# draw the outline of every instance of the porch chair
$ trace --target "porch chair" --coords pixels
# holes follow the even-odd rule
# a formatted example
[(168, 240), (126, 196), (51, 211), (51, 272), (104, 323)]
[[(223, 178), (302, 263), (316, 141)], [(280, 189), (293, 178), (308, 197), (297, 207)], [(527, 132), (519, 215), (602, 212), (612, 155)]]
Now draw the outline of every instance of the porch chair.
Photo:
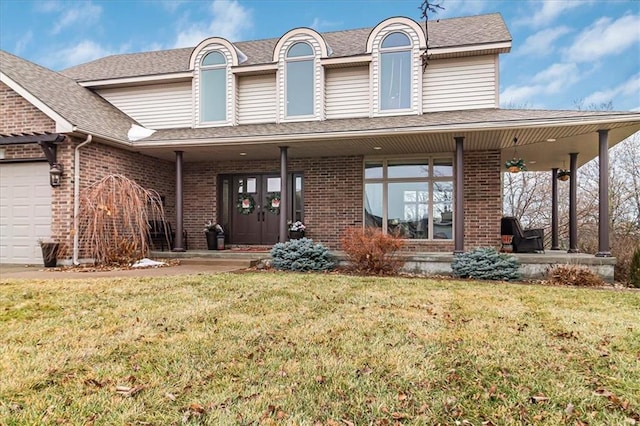
[(529, 253), (544, 252), (544, 229), (540, 228), (523, 230), (523, 229), (519, 221), (516, 217), (503, 217), (501, 220), (501, 235), (513, 235), (512, 243), (513, 247), (513, 252), (518, 253)]
[[(159, 244), (161, 251), (165, 251), (165, 245), (170, 250), (174, 247), (175, 233), (172, 229), (171, 223), (160, 220), (154, 220), (149, 222), (149, 235), (150, 245), (155, 249)], [(184, 250), (188, 249), (187, 233), (185, 229), (183, 232)]]

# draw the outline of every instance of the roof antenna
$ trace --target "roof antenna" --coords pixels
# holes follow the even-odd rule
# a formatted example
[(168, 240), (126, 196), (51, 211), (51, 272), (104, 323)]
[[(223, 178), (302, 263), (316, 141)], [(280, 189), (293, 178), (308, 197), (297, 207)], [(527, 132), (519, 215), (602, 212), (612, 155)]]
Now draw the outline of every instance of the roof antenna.
[(423, 74), (426, 70), (430, 56), (428, 53), (429, 45), (428, 18), (428, 14), (431, 13), (437, 14), (439, 9), (444, 10), (445, 8), (439, 4), (443, 0), (423, 0), (423, 1), (420, 7), (421, 13), (421, 17), (425, 20), (426, 50), (421, 56), (422, 62)]

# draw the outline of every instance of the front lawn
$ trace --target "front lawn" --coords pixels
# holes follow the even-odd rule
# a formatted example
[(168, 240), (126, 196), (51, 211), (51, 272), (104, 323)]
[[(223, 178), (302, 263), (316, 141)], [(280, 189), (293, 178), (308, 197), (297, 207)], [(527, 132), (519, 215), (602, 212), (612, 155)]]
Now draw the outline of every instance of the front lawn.
[(10, 425), (34, 424), (157, 425), (184, 424), (436, 424), (507, 425), (536, 424), (634, 424), (640, 421), (640, 292), (420, 279), (357, 277), (330, 274), (243, 273), (159, 278), (0, 282), (0, 423)]

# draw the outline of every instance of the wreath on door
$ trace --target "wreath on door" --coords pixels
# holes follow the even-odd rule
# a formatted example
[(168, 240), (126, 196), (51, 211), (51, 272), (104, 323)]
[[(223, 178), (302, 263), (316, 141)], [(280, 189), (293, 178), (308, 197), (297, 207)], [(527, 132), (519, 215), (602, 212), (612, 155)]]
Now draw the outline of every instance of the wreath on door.
[(255, 208), (255, 201), (252, 195), (248, 193), (242, 193), (238, 195), (237, 204), (237, 210), (240, 214), (247, 215), (251, 214)]
[(279, 215), (280, 213), (280, 208), (281, 196), (280, 192), (276, 192), (267, 196), (267, 210), (271, 213), (275, 215)]

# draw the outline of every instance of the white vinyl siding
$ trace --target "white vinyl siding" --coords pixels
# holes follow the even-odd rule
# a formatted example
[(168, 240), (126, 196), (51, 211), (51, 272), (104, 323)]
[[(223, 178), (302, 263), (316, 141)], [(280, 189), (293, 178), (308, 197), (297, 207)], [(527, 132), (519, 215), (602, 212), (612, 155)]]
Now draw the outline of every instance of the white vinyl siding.
[(239, 92), (238, 97), (239, 101), (238, 110), (239, 124), (260, 123), (275, 123), (277, 110), (276, 105), (276, 81), (274, 75), (270, 75), (248, 76), (239, 78)]
[(97, 90), (99, 95), (147, 128), (155, 129), (178, 128), (191, 127), (193, 118), (192, 95), (192, 86), (190, 82), (131, 87)]
[(331, 69), (325, 70), (326, 80), (326, 119), (362, 117), (369, 117), (370, 105), (369, 66), (361, 67)]
[(497, 94), (497, 57), (488, 55), (483, 57), (439, 60), (434, 60), (430, 62), (423, 76), (423, 112), (487, 108), (494, 108), (498, 106)]

